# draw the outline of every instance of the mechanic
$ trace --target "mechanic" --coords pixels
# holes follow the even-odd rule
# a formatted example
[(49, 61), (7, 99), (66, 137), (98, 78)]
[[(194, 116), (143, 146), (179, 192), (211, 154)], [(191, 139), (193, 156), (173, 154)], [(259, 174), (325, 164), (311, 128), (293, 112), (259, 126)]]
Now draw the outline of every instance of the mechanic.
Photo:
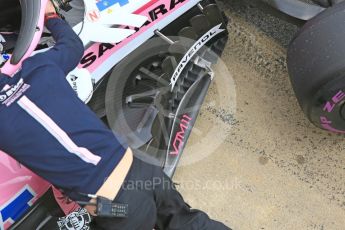
[[(230, 229), (221, 223), (210, 219), (204, 212), (192, 209), (185, 203), (182, 197), (176, 190), (171, 180), (164, 173), (161, 168), (144, 162), (134, 157), (132, 152), (120, 138), (104, 125), (101, 121), (77, 96), (64, 77), (77, 66), (84, 52), (84, 48), (81, 41), (68, 24), (59, 17), (52, 4), (48, 0), (45, 17), (46, 26), (51, 32), (56, 43), (54, 47), (45, 52), (39, 53), (25, 60), (22, 65), (22, 69), (12, 77), (0, 73), (0, 149), (8, 153), (18, 161), (57, 187), (61, 189), (73, 200), (94, 203), (99, 201), (96, 197), (103, 197), (119, 204), (128, 205), (127, 217), (95, 217), (96, 224), (105, 229), (175, 229)], [(142, 183), (136, 183), (133, 188), (123, 186), (132, 182), (146, 182), (152, 180), (152, 186), (144, 187)], [(87, 205), (88, 211), (97, 216), (93, 205)], [(95, 194), (92, 200), (87, 194)]]

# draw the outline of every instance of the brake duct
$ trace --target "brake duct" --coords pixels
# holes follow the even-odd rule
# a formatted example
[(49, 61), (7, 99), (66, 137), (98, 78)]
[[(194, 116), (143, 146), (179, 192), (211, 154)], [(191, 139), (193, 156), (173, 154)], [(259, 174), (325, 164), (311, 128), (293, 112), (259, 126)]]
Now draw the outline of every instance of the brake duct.
[(170, 178), (174, 173), (193, 128), (201, 107), (203, 103), (213, 78), (213, 72), (209, 67), (210, 64), (203, 59), (199, 57), (194, 62), (189, 64), (190, 65), (186, 73), (182, 74), (177, 82), (175, 95), (183, 95), (182, 99), (175, 98), (175, 102), (177, 106), (174, 116), (169, 137), (169, 139), (164, 165), (164, 171)]

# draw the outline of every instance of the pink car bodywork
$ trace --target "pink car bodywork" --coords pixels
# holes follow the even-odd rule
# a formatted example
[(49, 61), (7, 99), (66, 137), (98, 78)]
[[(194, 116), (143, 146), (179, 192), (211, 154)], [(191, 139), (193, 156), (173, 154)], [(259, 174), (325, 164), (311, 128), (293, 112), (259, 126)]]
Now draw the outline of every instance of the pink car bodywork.
[(57, 202), (65, 213), (65, 215), (75, 210), (79, 207), (76, 203), (67, 202), (65, 198), (64, 200), (60, 191), (53, 187), (47, 182), (16, 161), (4, 152), (0, 151), (0, 226), (0, 230), (2, 225), (6, 230), (15, 220), (15, 219), (29, 209), (29, 207), (51, 187), (52, 187)]
[[(0, 204), (1, 220), (0, 226), (3, 225), (5, 229), (11, 225), (15, 220), (12, 219), (21, 213), (22, 211), (26, 209), (30, 206), (41, 196), (47, 191), (50, 185), (44, 180), (36, 175), (3, 152), (0, 151)], [(27, 207), (19, 207), (15, 203), (16, 207), (10, 207), (11, 203), (15, 202), (16, 199), (20, 199), (20, 196), (26, 196), (25, 200), (26, 198)], [(7, 207), (12, 210), (5, 211)], [(3, 213), (5, 212), (12, 212), (9, 214)]]
[[(93, 78), (97, 81), (112, 68), (115, 63), (122, 59), (137, 47), (152, 36), (155, 30), (164, 28), (168, 24), (198, 3), (198, 0), (152, 0), (148, 3), (144, 4), (132, 13), (139, 14), (147, 17), (151, 23), (140, 28), (137, 32), (111, 48), (103, 49), (104, 55), (97, 55), (100, 49), (101, 43), (95, 43), (86, 50), (84, 59), (94, 53), (96, 58), (93, 62), (86, 65), (81, 62), (77, 68), (86, 68), (91, 74)], [(43, 179), (32, 172), (0, 150), (0, 230), (3, 225), (6, 230), (14, 221), (8, 213), (6, 219), (4, 213), (11, 204), (22, 196), (26, 199), (28, 207), (21, 208), (28, 208), (52, 186)], [(67, 214), (79, 207), (74, 203), (66, 203), (64, 199), (60, 199), (62, 195), (57, 189), (53, 188), (55, 197), (62, 210)], [(42, 29), (37, 31), (30, 47), (22, 60), (30, 56), (38, 43)], [(1, 71), (11, 76), (20, 68), (21, 63), (16, 65), (12, 65), (7, 62)], [(160, 14), (156, 19), (152, 20), (150, 13), (153, 9), (158, 8), (163, 5), (167, 12)], [(41, 0), (41, 12), (38, 27), (43, 28), (44, 11), (47, 0)], [(16, 215), (20, 215), (21, 209), (19, 209)], [(172, 2), (175, 4), (173, 8), (171, 6)]]

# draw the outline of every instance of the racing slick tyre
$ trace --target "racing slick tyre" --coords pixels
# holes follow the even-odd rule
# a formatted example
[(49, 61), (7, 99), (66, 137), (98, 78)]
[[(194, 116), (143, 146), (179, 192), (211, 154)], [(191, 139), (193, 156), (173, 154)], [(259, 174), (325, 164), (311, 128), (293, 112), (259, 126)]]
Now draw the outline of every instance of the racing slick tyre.
[(320, 5), (324, 7), (328, 7), (333, 5), (336, 4), (340, 3), (341, 2), (345, 0), (313, 0), (313, 2)]
[[(205, 63), (216, 63), (224, 48), (227, 41), (227, 19), (213, 0), (201, 1), (200, 7), (196, 6), (176, 20), (156, 36), (146, 42), (115, 66), (107, 84), (105, 99), (105, 105), (108, 124), (115, 132), (125, 136), (126, 141), (138, 157), (155, 164), (166, 167), (167, 157), (171, 135), (176, 119), (174, 119), (184, 97), (195, 82), (203, 75), (207, 75), (207, 70), (193, 63), (192, 58), (198, 56)], [(171, 79), (177, 69), (181, 70), (175, 83), (175, 87), (171, 88)], [(198, 50), (194, 50), (189, 60), (185, 55), (197, 44)], [(178, 159), (168, 163), (170, 168), (175, 168), (177, 163)], [(182, 68), (180, 63), (184, 63)]]
[(318, 127), (336, 133), (345, 133), (345, 50), (345, 45), (344, 41), (345, 35), (345, 31), (342, 27), (345, 17), (345, 3), (341, 3), (329, 8), (322, 13), (306, 23), (290, 44), (288, 51), (287, 64), (291, 82), (297, 98), (302, 109), (310, 121)]

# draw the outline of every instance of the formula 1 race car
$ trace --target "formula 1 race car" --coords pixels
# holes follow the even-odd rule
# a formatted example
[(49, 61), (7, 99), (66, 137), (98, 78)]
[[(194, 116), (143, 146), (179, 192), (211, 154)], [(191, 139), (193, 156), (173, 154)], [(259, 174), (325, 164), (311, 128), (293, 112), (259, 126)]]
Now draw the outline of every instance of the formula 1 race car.
[(345, 134), (345, 78), (344, 74), (345, 66), (345, 43), (344, 45), (345, 31), (343, 28), (343, 23), (345, 19), (345, 0), (262, 0), (281, 11), (295, 18), (307, 21), (291, 42), (288, 51), (287, 64), (292, 85), (300, 105), (303, 111), (311, 122), (318, 127), (334, 133)]
[[(53, 0), (54, 5), (84, 42), (85, 52), (77, 68), (67, 75), (67, 80), (80, 98), (115, 132), (121, 134), (137, 156), (153, 163), (160, 165), (169, 176), (173, 175), (214, 75), (211, 64), (216, 63), (224, 48), (228, 38), (227, 28), (228, 20), (215, 0), (57, 0)], [(98, 229), (86, 211), (77, 204), (62, 195), (60, 191), (11, 158), (5, 153), (0, 151), (0, 229)], [(2, 0), (0, 4), (2, 12), (0, 16), (0, 42), (6, 40), (6, 46), (0, 45), (0, 71), (11, 76), (20, 69), (22, 61), (31, 55), (45, 50), (54, 45), (53, 40), (43, 26), (44, 12), (47, 0)], [(16, 38), (12, 45), (10, 40)]]

